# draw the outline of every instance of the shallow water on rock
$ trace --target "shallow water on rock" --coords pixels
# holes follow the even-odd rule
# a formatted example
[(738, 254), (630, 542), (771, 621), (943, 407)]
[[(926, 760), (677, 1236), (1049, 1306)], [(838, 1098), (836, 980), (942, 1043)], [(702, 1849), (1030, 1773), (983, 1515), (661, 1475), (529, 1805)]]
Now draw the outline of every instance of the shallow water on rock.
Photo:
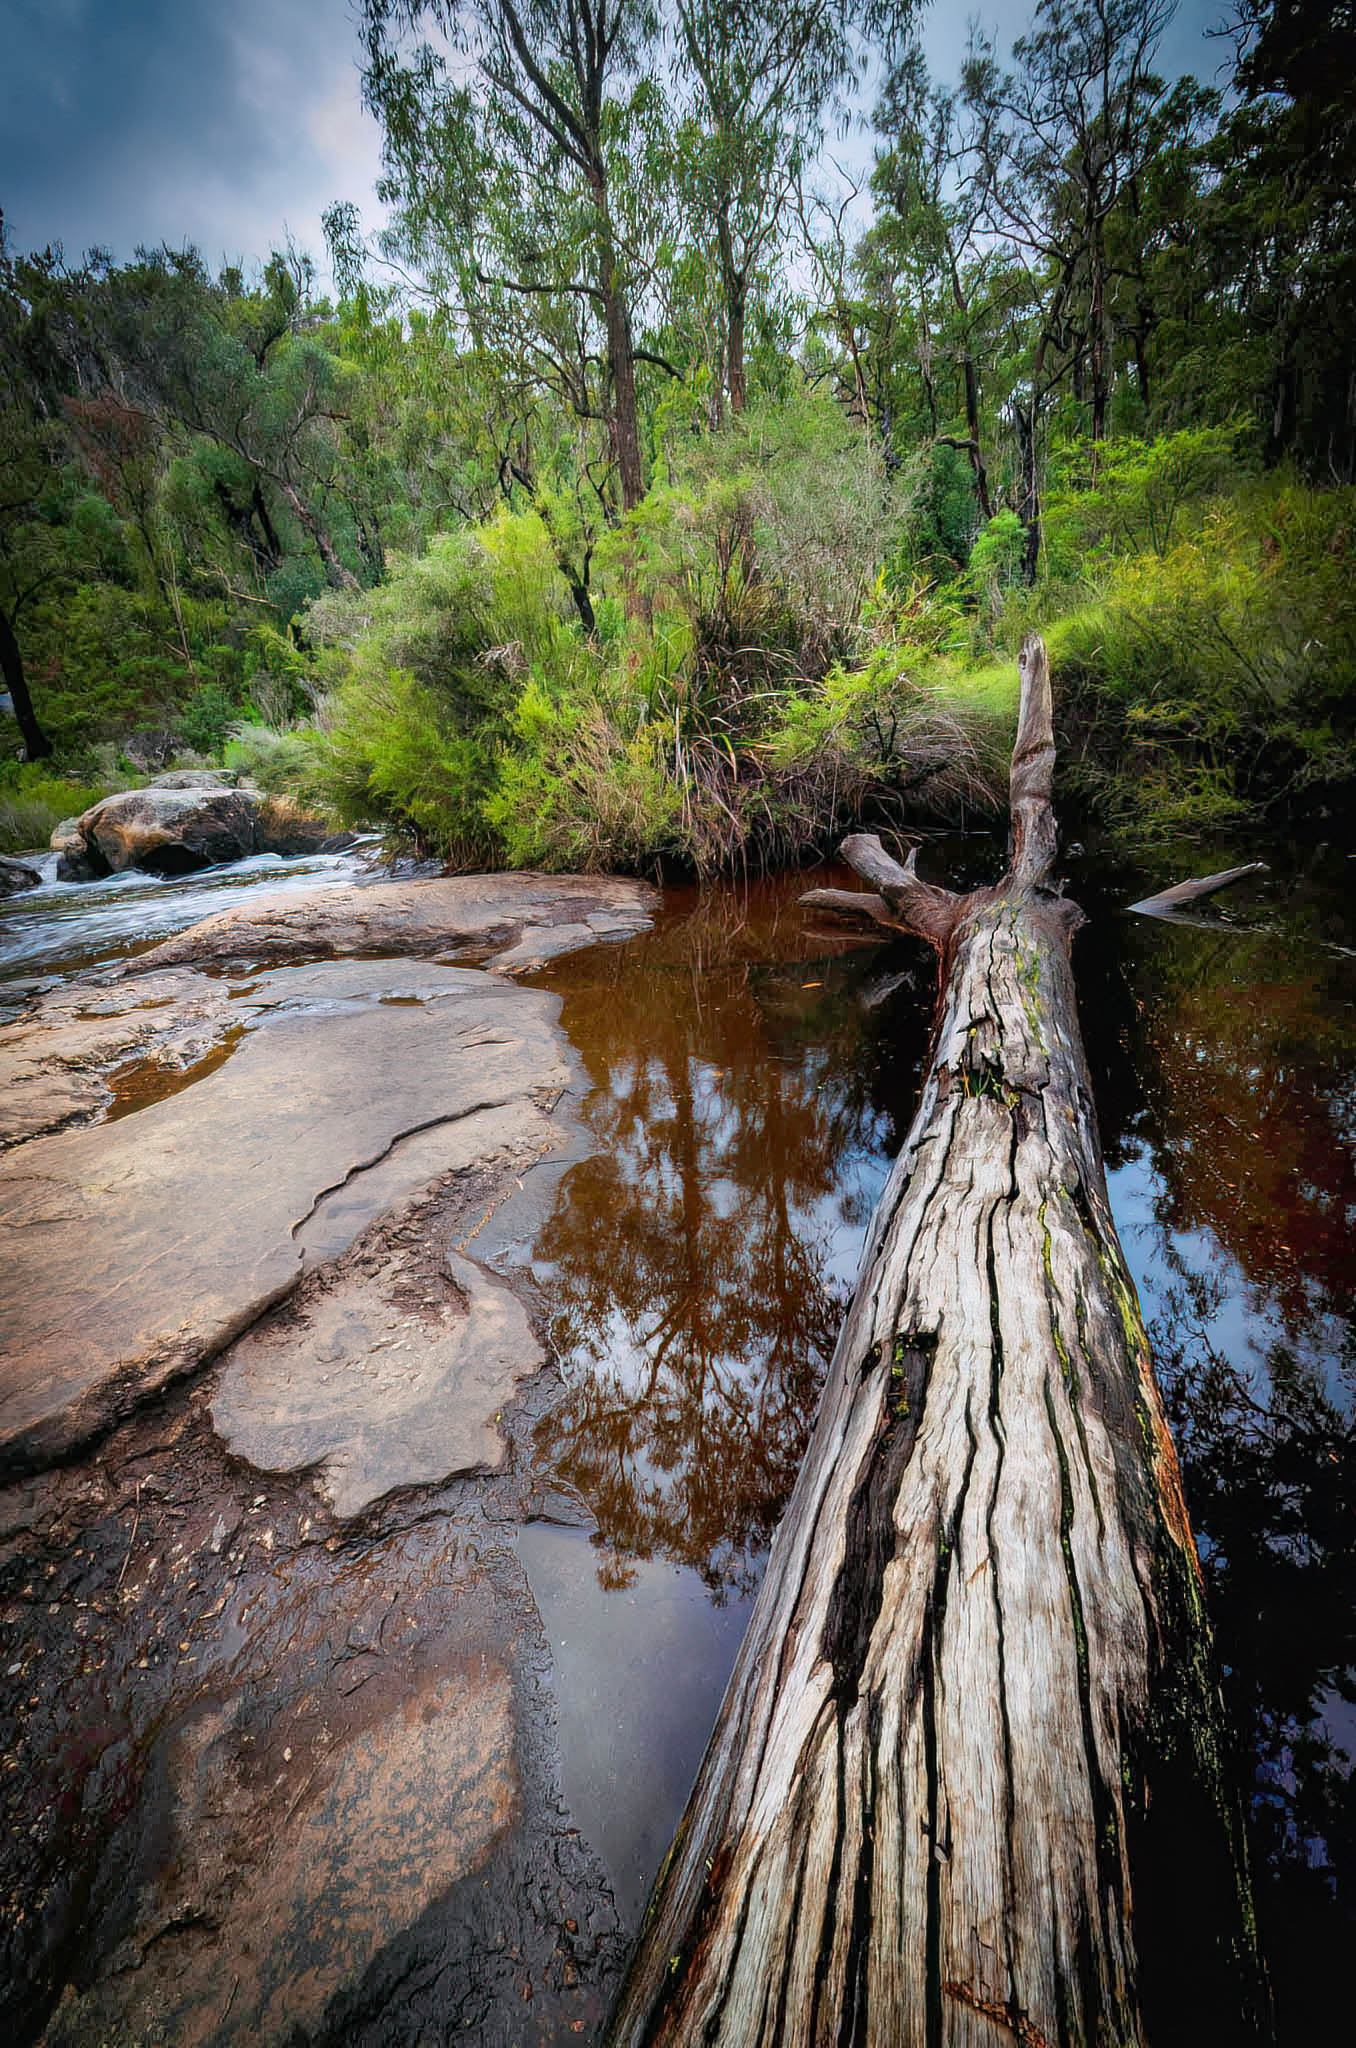
[(0, 900), (0, 1011), (18, 996), (14, 984), (68, 973), (97, 962), (135, 954), (225, 907), (241, 892), (263, 885), (349, 888), (371, 865), (360, 850), (340, 854), (287, 857), (267, 853), (170, 879), (134, 870), (92, 882), (57, 882), (55, 853), (30, 857), (44, 878), (42, 887)]

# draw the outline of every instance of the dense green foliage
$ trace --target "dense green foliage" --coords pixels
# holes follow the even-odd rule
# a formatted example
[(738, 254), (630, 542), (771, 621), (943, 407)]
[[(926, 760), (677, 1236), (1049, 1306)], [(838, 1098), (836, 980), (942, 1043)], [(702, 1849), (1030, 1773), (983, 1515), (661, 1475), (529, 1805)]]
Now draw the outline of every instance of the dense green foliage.
[[(854, 821), (956, 820), (997, 800), (1020, 634), (1045, 629), (1061, 686), (1067, 795), (1127, 837), (1257, 809), (1329, 817), (1356, 791), (1356, 609), (1349, 589), (1356, 488), (1356, 229), (1349, 7), (1258, 0), (1239, 30), (1234, 81), (1223, 95), (1154, 69), (1169, 0), (1039, 0), (1009, 63), (980, 36), (955, 87), (937, 88), (910, 42), (908, 1), (797, 0), (795, 9), (613, 0), (448, 6), (367, 0), (364, 92), (386, 128), (389, 225), (373, 245), (347, 205), (328, 218), (337, 304), (290, 248), (251, 278), (181, 251), (142, 251), (130, 265), (0, 251), (0, 659), (17, 724), (0, 726), (0, 837), (31, 845), (97, 790), (182, 757), (209, 758), (462, 863), (719, 867), (799, 859)], [(871, 47), (885, 60), (869, 223), (819, 154)]]

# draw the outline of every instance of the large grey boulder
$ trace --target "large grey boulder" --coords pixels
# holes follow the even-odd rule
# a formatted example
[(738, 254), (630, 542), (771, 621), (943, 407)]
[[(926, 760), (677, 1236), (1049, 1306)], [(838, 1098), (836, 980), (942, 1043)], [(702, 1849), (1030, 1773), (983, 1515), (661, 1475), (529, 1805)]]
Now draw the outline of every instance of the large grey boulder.
[(86, 879), (137, 868), (168, 876), (243, 858), (255, 850), (255, 803), (237, 791), (219, 787), (183, 789), (151, 788), (112, 794), (83, 814), (77, 823), (82, 846), (62, 853), (57, 872), (61, 879)]
[(89, 880), (135, 868), (169, 876), (237, 860), (257, 852), (300, 853), (318, 850), (329, 834), (328, 822), (305, 813), (288, 800), (230, 786), (213, 771), (193, 770), (165, 776), (145, 788), (108, 796), (74, 821), (62, 821), (51, 840), (59, 855), (58, 880)]

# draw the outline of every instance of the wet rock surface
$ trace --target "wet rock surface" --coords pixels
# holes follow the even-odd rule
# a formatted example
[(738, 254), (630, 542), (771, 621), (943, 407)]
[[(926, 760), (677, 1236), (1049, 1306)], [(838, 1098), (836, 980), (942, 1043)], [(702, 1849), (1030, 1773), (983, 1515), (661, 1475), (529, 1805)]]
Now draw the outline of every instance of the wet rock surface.
[(345, 1532), (304, 1482), (263, 1479), (226, 1457), (206, 1418), (206, 1390), (186, 1392), (114, 1433), (91, 1464), (30, 1481), (0, 1498), (0, 1599), (19, 1695), (5, 1721), (1, 1866), (8, 2015), (19, 2039), (56, 2044), (453, 2041), (545, 2043), (596, 2033), (622, 1961), (623, 1939), (604, 1872), (561, 1801), (546, 1639), (514, 1543), (515, 1524), (542, 1506), (524, 1476), (523, 1433), (546, 1390), (536, 1388), (506, 1422), (512, 1451), (506, 1473), (400, 1502)]
[[(225, 958), (252, 971), (228, 976), (210, 939), (193, 965), (145, 955), (37, 995), (0, 1037), (0, 1227), (8, 1231), (0, 1404), (9, 1485), (0, 1494), (0, 1625), (6, 1681), (0, 1713), (0, 1970), (17, 2039), (55, 2044), (550, 2042), (596, 2035), (624, 1956), (624, 1938), (607, 1876), (562, 1799), (548, 1643), (516, 1544), (523, 1522), (574, 1513), (535, 1466), (534, 1430), (559, 1391), (525, 1302), (483, 1259), (541, 1208), (534, 1180), (579, 1151), (576, 1065), (556, 1025), (558, 998), (482, 971), (392, 953), (453, 945), (502, 950), (566, 928), (578, 944), (643, 923), (647, 891), (616, 884), (457, 883), (459, 908), (414, 909), (426, 884), (399, 885), (403, 908), (346, 904), (318, 934), (320, 959), (287, 965), (275, 926), (251, 959), (248, 914), (230, 913)], [(333, 957), (356, 922), (370, 957)]]
[(241, 1001), (242, 1036), (226, 1060), (191, 1086), (120, 1121), (30, 1139), (0, 1161), (0, 1240), (9, 1280), (0, 1314), (0, 1351), (10, 1360), (0, 1387), (0, 1470), (62, 1456), (172, 1379), (213, 1356), (298, 1283), (303, 1261), (296, 1233), (325, 1198), (392, 1157), (405, 1137), (518, 1103), (522, 1116), (497, 1138), (514, 1152), (541, 1140), (541, 1104), (562, 1092), (569, 1078), (550, 998), (465, 969), (337, 962), (268, 974)]
[(111, 984), (106, 977), (88, 978), (42, 995), (11, 1023), (0, 1026), (0, 1148), (104, 1117), (117, 1100), (119, 1088), (129, 1088), (132, 1067), (167, 1084), (172, 1076), (189, 1074), (223, 1042), (233, 1014), (228, 984), (183, 970)]
[(0, 898), (40, 886), (42, 878), (38, 870), (23, 862), (0, 855)]
[(520, 1302), (509, 1287), (454, 1250), (446, 1251), (439, 1270), (422, 1276), (397, 1256), (372, 1277), (360, 1274), (320, 1287), (266, 1327), (255, 1327), (231, 1348), (212, 1406), (212, 1421), (227, 1448), (263, 1471), (320, 1469), (322, 1489), (337, 1515), (352, 1517), (395, 1488), (436, 1483), (454, 1473), (499, 1468), (507, 1451), (494, 1423), (519, 1382), (546, 1362)]
[(521, 972), (564, 952), (605, 939), (620, 939), (645, 930), (657, 897), (645, 884), (613, 877), (551, 876), (516, 873), (376, 883), (350, 892), (303, 895), (295, 891), (271, 904), (265, 890), (254, 892), (252, 901), (220, 912), (142, 956), (139, 967), (247, 963), (395, 953), (447, 961), (471, 961), (501, 972)]

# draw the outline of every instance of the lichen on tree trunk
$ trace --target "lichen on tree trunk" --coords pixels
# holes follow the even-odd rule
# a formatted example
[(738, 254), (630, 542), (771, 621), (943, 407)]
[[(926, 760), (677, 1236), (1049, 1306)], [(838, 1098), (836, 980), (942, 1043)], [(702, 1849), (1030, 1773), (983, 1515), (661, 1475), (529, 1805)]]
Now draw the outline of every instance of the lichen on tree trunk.
[[(909, 2048), (1136, 2044), (1161, 2037), (1148, 2022), (1139, 1909), (1157, 1932), (1165, 1920), (1155, 1798), (1185, 1799), (1208, 1840), (1208, 1885), (1228, 1896), (1189, 1930), (1196, 1991), (1217, 2040), (1256, 2038), (1266, 2027), (1236, 1803), (1227, 1780), (1198, 1564), (1139, 1310), (1110, 1213), (1069, 957), (1079, 913), (1053, 883), (1052, 730), (1046, 651), (1035, 639), (1022, 650), (1022, 705), (1010, 784), (1014, 850), (1000, 883), (961, 897), (925, 884), (863, 836), (844, 852), (875, 889), (863, 913), (928, 938), (941, 955), (940, 1008), (920, 1105), (878, 1207), (810, 1443), (691, 1802), (657, 1888), (608, 2036), (613, 2043), (887, 2043)], [(813, 893), (807, 902), (842, 912), (845, 892)], [(1219, 2008), (1233, 1983), (1236, 2018)]]

